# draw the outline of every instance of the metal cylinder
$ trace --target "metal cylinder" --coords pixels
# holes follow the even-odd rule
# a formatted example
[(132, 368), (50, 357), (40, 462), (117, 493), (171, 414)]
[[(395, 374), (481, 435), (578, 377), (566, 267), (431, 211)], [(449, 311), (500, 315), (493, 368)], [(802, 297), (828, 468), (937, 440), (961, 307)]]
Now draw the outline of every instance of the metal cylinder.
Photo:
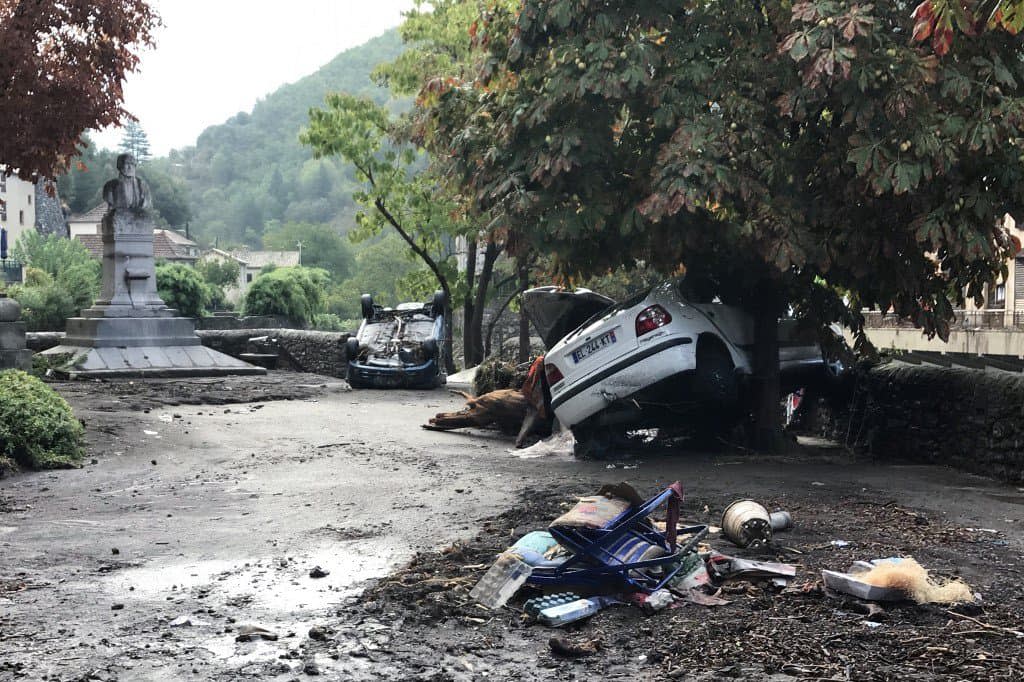
[(792, 518), (789, 512), (780, 510), (773, 512), (769, 515), (770, 523), (773, 532), (789, 529), (793, 526)]
[(768, 543), (772, 535), (772, 527), (769, 514), (766, 508), (754, 500), (738, 500), (729, 505), (723, 514), (722, 525), (723, 532), (727, 539), (740, 547), (759, 547)]

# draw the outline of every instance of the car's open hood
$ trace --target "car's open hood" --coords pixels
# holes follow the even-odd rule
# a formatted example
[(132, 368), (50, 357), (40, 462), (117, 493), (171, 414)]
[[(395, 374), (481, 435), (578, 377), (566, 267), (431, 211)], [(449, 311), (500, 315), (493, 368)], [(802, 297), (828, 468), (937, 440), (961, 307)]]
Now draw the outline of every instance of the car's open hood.
[(522, 304), (526, 314), (540, 335), (546, 348), (550, 348), (565, 336), (595, 314), (615, 304), (614, 300), (586, 289), (580, 289), (569, 291), (559, 287), (547, 286), (526, 290), (522, 296)]

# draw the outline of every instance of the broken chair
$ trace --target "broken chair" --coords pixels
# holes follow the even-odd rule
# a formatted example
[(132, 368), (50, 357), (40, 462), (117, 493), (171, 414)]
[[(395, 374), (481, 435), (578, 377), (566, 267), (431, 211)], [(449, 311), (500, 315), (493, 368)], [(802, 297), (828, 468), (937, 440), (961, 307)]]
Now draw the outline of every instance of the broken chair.
[[(613, 587), (623, 591), (639, 591), (650, 593), (665, 586), (682, 567), (684, 558), (696, 548), (699, 541), (707, 535), (708, 529), (706, 525), (677, 528), (683, 495), (680, 483), (676, 482), (650, 500), (642, 501), (629, 486), (616, 486), (628, 490), (634, 499), (615, 499), (621, 510), (603, 522), (600, 507), (607, 504), (599, 497), (584, 498), (573, 511), (556, 520), (549, 529), (550, 534), (569, 555), (561, 559), (544, 561), (535, 565), (527, 582), (540, 587), (579, 586), (606, 592)], [(657, 530), (649, 517), (652, 512), (667, 504), (666, 531)], [(681, 546), (676, 542), (680, 534), (688, 539)]]

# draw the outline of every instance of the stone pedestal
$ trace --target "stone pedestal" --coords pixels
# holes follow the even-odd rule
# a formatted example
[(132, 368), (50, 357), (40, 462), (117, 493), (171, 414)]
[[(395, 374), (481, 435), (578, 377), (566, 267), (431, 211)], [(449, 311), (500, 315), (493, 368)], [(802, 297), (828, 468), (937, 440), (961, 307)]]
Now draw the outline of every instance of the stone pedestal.
[[(265, 374), (266, 370), (202, 346), (192, 319), (178, 316), (176, 311), (167, 307), (157, 292), (153, 251), (153, 224), (146, 209), (148, 189), (131, 175), (122, 175), (121, 180), (108, 183), (103, 192), (110, 206), (100, 225), (104, 250), (102, 293), (93, 306), (80, 312), (82, 316), (68, 319), (64, 343), (44, 352), (48, 355), (71, 355), (66, 371), (73, 377), (146, 377), (201, 376), (239, 374)], [(118, 158), (118, 168), (122, 168), (123, 156)]]
[(21, 308), (17, 301), (0, 295), (0, 370), (13, 369), (30, 370), (32, 363), (32, 352), (26, 349), (26, 324), (20, 321)]

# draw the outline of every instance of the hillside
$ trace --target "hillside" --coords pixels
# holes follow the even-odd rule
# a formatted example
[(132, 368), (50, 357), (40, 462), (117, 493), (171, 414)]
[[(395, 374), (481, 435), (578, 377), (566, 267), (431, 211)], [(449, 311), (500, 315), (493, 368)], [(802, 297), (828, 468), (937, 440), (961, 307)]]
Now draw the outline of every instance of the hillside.
[(335, 160), (314, 161), (310, 150), (297, 142), (300, 129), (308, 123), (308, 109), (322, 104), (326, 92), (341, 91), (370, 97), (382, 104), (391, 99), (387, 90), (375, 86), (368, 76), (376, 65), (394, 59), (403, 48), (396, 30), (342, 53), (315, 73), (280, 88), (257, 103), (251, 113), (240, 113), (222, 124), (209, 127), (199, 137), (195, 147), (172, 151), (167, 165), (183, 170), (189, 189), (193, 233), (204, 242), (226, 245), (246, 243), (258, 247), (267, 221), (302, 221), (333, 224), (343, 231), (351, 224), (354, 208), (351, 197), (355, 185), (351, 170)]

